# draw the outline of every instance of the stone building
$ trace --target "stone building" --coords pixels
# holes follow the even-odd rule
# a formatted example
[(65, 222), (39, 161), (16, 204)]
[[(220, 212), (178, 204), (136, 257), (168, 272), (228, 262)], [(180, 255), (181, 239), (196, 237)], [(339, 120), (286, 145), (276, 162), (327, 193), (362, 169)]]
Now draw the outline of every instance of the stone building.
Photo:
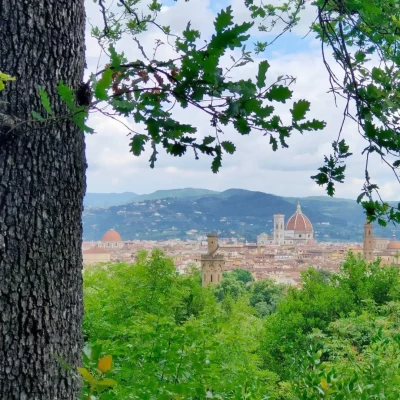
[(106, 250), (98, 247), (94, 247), (83, 251), (83, 264), (85, 265), (94, 264), (102, 262), (109, 262), (111, 259), (111, 253)]
[(365, 261), (370, 262), (374, 260), (375, 259), (374, 254), (374, 241), (372, 224), (368, 222), (367, 221), (364, 225), (363, 246), (363, 257)]
[(363, 257), (366, 261), (371, 262), (379, 258), (382, 265), (400, 265), (400, 259), (399, 261), (400, 251), (400, 242), (396, 238), (394, 233), (391, 240), (385, 238), (375, 237), (373, 234), (373, 228), (372, 223), (366, 222), (364, 226), (363, 247)]
[(202, 279), (202, 285), (205, 286), (210, 285), (208, 284), (214, 285), (218, 283), (222, 280), (222, 275), (224, 270), (225, 264), (224, 258), (223, 254), (217, 253), (219, 248), (218, 243), (218, 238), (216, 234), (207, 234), (208, 244), (208, 249), (207, 254), (202, 254), (200, 259), (201, 263)]
[(313, 227), (310, 221), (306, 215), (302, 213), (300, 204), (298, 204), (295, 213), (289, 219), (285, 228), (284, 218), (284, 214), (276, 214), (273, 216), (274, 220), (273, 235), (270, 235), (263, 233), (257, 237), (257, 245), (304, 245), (313, 243)]

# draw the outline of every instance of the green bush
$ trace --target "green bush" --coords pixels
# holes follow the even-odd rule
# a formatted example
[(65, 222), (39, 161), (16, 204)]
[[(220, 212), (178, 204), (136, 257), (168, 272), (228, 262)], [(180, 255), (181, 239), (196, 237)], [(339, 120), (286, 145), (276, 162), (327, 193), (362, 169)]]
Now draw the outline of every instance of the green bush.
[(254, 310), (249, 304), (243, 285), (243, 296), (226, 296), (218, 301), (213, 288), (201, 288), (196, 272), (186, 275), (177, 274), (171, 260), (158, 251), (154, 251), (151, 255), (141, 252), (136, 265), (119, 264), (110, 266), (106, 269), (93, 269), (84, 273), (85, 301), (85, 311), (84, 329), (87, 341), (93, 346), (102, 345), (103, 354), (112, 354), (114, 361), (112, 377), (119, 384), (112, 390), (117, 399), (201, 399), (210, 398), (231, 399), (291, 399), (282, 395), (282, 384), (278, 376), (267, 369), (260, 368), (259, 345), (264, 332), (263, 321), (256, 316)]
[[(360, 258), (350, 254), (337, 274), (328, 274), (311, 268), (303, 273), (301, 288), (287, 288), (270, 280), (244, 283), (241, 272), (226, 274), (218, 285), (205, 288), (201, 286), (198, 269), (192, 268), (184, 276), (177, 273), (172, 261), (159, 251), (141, 252), (135, 265), (117, 264), (92, 269), (84, 272), (85, 307), (84, 330), (86, 339), (92, 350), (90, 358), (86, 353), (81, 374), (85, 380), (84, 395), (96, 394), (100, 400), (151, 399), (252, 399), (256, 400), (341, 399), (400, 399), (400, 280), (399, 269), (366, 263)], [(99, 360), (110, 360), (112, 354), (113, 369), (98, 369)]]

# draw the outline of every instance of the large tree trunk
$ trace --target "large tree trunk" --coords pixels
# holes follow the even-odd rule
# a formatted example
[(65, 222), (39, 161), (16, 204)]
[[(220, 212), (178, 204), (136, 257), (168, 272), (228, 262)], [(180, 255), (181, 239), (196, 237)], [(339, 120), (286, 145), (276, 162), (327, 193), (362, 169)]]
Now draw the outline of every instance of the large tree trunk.
[(65, 114), (65, 108), (56, 93), (56, 84), (60, 79), (75, 89), (82, 80), (84, 67), (84, 0), (0, 0), (0, 71), (16, 77), (16, 81), (8, 85), (0, 94), (0, 400), (70, 400), (78, 398), (79, 381), (62, 366), (62, 360), (74, 368), (79, 364), (82, 344), (81, 323), (82, 319), (81, 246), (81, 217), (85, 187), (85, 173), (84, 136), (74, 124), (65, 120), (54, 123), (34, 123), (22, 124), (10, 132), (4, 114), (23, 120), (31, 119), (31, 110), (42, 111), (36, 85), (43, 86), (48, 92), (56, 115)]

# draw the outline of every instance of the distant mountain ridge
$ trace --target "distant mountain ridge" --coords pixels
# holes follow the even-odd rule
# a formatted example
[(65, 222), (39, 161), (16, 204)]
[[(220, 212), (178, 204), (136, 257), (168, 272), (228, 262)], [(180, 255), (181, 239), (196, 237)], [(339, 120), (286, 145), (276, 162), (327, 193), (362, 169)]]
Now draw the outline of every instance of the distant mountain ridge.
[(218, 195), (220, 192), (205, 189), (187, 188), (182, 188), (184, 189), (159, 190), (152, 193), (140, 195), (132, 192), (116, 193), (86, 193), (84, 200), (84, 207), (107, 207), (128, 204), (132, 202), (138, 202), (148, 200), (156, 200), (166, 198), (195, 198), (205, 196)]
[(132, 192), (125, 192), (123, 193), (86, 193), (84, 200), (84, 207), (107, 207), (126, 204), (132, 202), (138, 195)]
[(158, 190), (152, 193), (148, 194), (138, 195), (134, 198), (134, 202), (149, 200), (155, 200), (169, 198), (196, 198), (208, 196), (218, 195), (221, 193), (219, 192), (206, 189), (188, 188), (181, 189), (163, 190)]
[[(105, 199), (109, 202), (113, 200), (119, 203), (108, 207), (93, 205), (86, 206), (83, 216), (84, 240), (100, 240), (106, 230), (113, 228), (119, 231), (124, 240), (163, 240), (175, 238), (184, 239), (192, 239), (205, 234), (210, 231), (217, 231), (221, 237), (234, 237), (254, 241), (261, 232), (271, 233), (273, 214), (284, 213), (286, 222), (295, 211), (297, 201), (300, 200), (303, 212), (307, 215), (313, 224), (317, 240), (324, 241), (362, 241), (363, 227), (365, 219), (361, 206), (351, 200), (325, 197), (287, 198), (269, 194), (241, 189), (231, 189), (221, 192), (191, 188), (159, 191), (145, 195), (134, 195), (134, 193), (124, 193), (120, 199), (116, 193)], [(377, 226), (374, 232), (380, 236), (391, 237), (391, 231)], [(129, 203), (121, 204), (127, 198)], [(89, 196), (87, 202), (94, 199)], [(101, 202), (97, 198), (96, 205)]]

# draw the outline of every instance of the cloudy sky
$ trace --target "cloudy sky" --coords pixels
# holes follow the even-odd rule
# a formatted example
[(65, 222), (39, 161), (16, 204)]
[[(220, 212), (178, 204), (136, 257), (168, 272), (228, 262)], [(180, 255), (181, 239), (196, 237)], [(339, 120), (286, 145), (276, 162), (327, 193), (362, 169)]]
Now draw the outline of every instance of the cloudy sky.
[[(120, 123), (99, 115), (91, 115), (88, 125), (94, 128), (96, 133), (87, 137), (88, 170), (87, 174), (88, 192), (118, 192), (131, 191), (141, 194), (163, 189), (193, 187), (220, 190), (239, 188), (261, 191), (278, 195), (300, 197), (325, 194), (324, 189), (316, 185), (310, 178), (323, 163), (323, 156), (331, 153), (331, 143), (336, 137), (341, 121), (342, 107), (336, 108), (332, 95), (327, 93), (328, 85), (327, 73), (322, 63), (319, 42), (311, 35), (307, 35), (309, 23), (316, 17), (312, 8), (304, 10), (302, 23), (290, 33), (277, 40), (264, 54), (254, 57), (255, 63), (241, 68), (231, 75), (253, 79), (257, 73), (257, 62), (267, 59), (271, 66), (267, 74), (271, 80), (286, 73), (298, 78), (294, 88), (294, 100), (307, 99), (312, 103), (310, 117), (326, 120), (328, 127), (323, 131), (294, 134), (288, 142), (289, 148), (272, 152), (267, 138), (256, 132), (244, 137), (231, 130), (226, 130), (224, 139), (234, 141), (238, 151), (232, 156), (226, 155), (220, 172), (215, 175), (210, 170), (211, 158), (203, 156), (197, 162), (189, 151), (183, 158), (174, 158), (161, 152), (154, 169), (150, 169), (148, 161), (149, 151), (138, 158), (129, 153), (129, 140), (127, 129)], [(213, 20), (218, 12), (228, 5), (232, 5), (237, 23), (251, 20), (242, 0), (205, 0), (175, 1), (167, 0), (159, 17), (160, 25), (170, 25), (174, 31), (181, 32), (190, 19), (194, 28), (201, 31), (205, 39), (213, 33)], [(354, 155), (349, 161), (346, 183), (337, 187), (337, 197), (356, 198), (362, 189), (365, 162), (361, 152), (365, 145), (354, 124), (349, 122), (345, 126), (345, 137)], [(96, 41), (90, 37), (90, 24), (102, 26), (101, 14), (92, 0), (87, 0), (88, 27), (87, 32), (87, 74), (94, 71), (105, 62)], [(392, 173), (378, 160), (373, 160), (370, 169), (373, 180), (378, 182), (384, 197), (391, 200), (400, 199), (400, 185), (396, 183)], [(175, 115), (181, 121), (195, 124), (201, 136), (210, 134), (209, 120), (196, 109), (176, 110)], [(124, 38), (120, 45), (130, 60), (142, 58), (133, 39)], [(152, 50), (156, 39), (164, 39), (154, 28), (138, 37), (144, 48)], [(262, 34), (254, 27), (250, 44), (260, 40), (271, 40), (279, 31), (279, 27), (270, 34)], [(175, 57), (172, 48), (166, 45), (159, 49), (158, 58), (167, 59)], [(290, 104), (280, 108), (283, 119), (288, 116)], [(127, 120), (122, 121), (134, 128), (134, 122)]]

